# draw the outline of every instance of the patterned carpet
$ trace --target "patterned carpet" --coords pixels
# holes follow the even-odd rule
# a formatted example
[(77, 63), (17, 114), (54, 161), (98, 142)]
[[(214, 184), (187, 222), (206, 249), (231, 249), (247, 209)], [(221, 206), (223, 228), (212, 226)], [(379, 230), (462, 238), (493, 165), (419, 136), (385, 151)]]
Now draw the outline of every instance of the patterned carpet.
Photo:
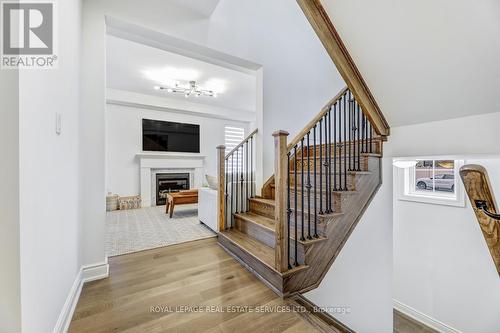
[(105, 244), (105, 248), (107, 256), (114, 256), (149, 249), (215, 236), (215, 233), (198, 220), (197, 204), (191, 205), (176, 206), (172, 220), (165, 213), (165, 206), (152, 207), (130, 210), (107, 212)]

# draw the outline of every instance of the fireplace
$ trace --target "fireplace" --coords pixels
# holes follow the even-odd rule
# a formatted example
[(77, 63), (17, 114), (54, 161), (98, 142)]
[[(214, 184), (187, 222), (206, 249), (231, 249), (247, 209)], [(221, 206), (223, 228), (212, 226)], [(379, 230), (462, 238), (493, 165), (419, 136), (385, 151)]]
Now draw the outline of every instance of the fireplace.
[(190, 189), (190, 173), (157, 173), (156, 176), (156, 205), (166, 205), (166, 197), (168, 193), (177, 192), (181, 190), (186, 190)]

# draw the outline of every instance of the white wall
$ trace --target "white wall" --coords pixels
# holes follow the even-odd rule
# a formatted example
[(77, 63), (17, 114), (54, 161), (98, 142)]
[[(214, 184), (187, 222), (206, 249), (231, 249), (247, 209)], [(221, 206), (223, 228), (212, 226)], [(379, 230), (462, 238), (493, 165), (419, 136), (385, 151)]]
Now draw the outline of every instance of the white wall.
[(107, 104), (106, 114), (106, 127), (107, 175), (106, 186), (108, 191), (122, 195), (140, 195), (140, 174), (139, 161), (136, 157), (137, 153), (142, 152), (142, 119), (151, 119), (167, 121), (181, 122), (200, 125), (200, 155), (205, 155), (205, 174), (216, 176), (216, 147), (224, 143), (224, 125), (231, 125), (243, 127), (248, 134), (248, 122), (241, 122), (189, 115), (172, 112), (149, 110), (139, 108)]
[(334, 263), (318, 288), (305, 294), (306, 297), (320, 307), (327, 308), (343, 306), (350, 308), (350, 312), (345, 314), (330, 313), (336, 318), (356, 332), (369, 333), (391, 333), (393, 328), (392, 307), (392, 203), (390, 199), (392, 195), (392, 161), (389, 157), (382, 160), (383, 172), (383, 184), (379, 190)]
[[(500, 306), (500, 280), (468, 200), (465, 208), (401, 201), (394, 198), (394, 299), (436, 320), (465, 333), (491, 333), (500, 331), (500, 318), (497, 313)], [(491, 114), (392, 128), (392, 134), (385, 148), (385, 157), (405, 157), (450, 155), (465, 159), (467, 163), (478, 163), (487, 167), (495, 191), (500, 194), (500, 160), (499, 149), (500, 135), (496, 127), (500, 118), (500, 113)]]
[(20, 249), (19, 204), (19, 70), (0, 70), (0, 115), (2, 120), (0, 124), (0, 150), (2, 154), (2, 161), (0, 165), (0, 260), (2, 267), (0, 277), (0, 333), (21, 332), (21, 300), (20, 277)]
[[(23, 332), (51, 332), (54, 328), (70, 290), (80, 269), (79, 248), (79, 209), (80, 203), (78, 189), (79, 178), (78, 147), (78, 128), (81, 30), (81, 9), (79, 0), (58, 1), (58, 10), (59, 28), (56, 32), (59, 36), (59, 68), (52, 70), (25, 70), (20, 72), (19, 116), (20, 154), (20, 173), (21, 295)], [(62, 133), (59, 137), (55, 132), (55, 112), (62, 114)]]
[(321, 108), (331, 98), (344, 86), (332, 62), (296, 3), (284, 0), (270, 1), (221, 0), (210, 19), (173, 7), (171, 3), (149, 0), (138, 2), (131, 0), (89, 0), (84, 2), (84, 39), (83, 66), (81, 132), (81, 154), (82, 204), (83, 233), (84, 263), (89, 264), (102, 261), (104, 257), (105, 185), (105, 115), (105, 15), (184, 39), (263, 65), (264, 77), (264, 127), (261, 132), (264, 139), (264, 178), (272, 174), (273, 166), (272, 130), (281, 129), (288, 130), (293, 134), (298, 132)]
[(272, 133), (277, 130), (287, 130), (290, 134), (289, 141), (319, 112), (323, 106), (345, 86), (333, 63), (298, 5), (295, 1), (278, 0), (272, 1), (246, 1), (222, 0), (212, 15), (208, 45), (219, 50), (262, 64), (263, 68), (264, 102), (263, 124), (264, 182), (274, 171), (274, 153)]
[[(500, 319), (498, 312), (500, 305), (500, 279), (469, 201), (464, 208), (403, 201), (394, 199), (394, 299), (447, 325), (463, 332), (480, 333), (494, 333), (500, 331)], [(495, 192), (500, 194), (500, 155), (493, 158), (466, 158), (466, 163), (481, 164), (487, 168)]]

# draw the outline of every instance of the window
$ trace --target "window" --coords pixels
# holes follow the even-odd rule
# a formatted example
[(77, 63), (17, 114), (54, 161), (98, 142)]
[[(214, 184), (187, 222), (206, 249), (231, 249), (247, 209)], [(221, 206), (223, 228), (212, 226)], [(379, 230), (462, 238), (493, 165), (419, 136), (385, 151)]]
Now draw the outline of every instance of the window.
[[(245, 133), (244, 128), (237, 127), (231, 126), (225, 126), (225, 136), (226, 156), (230, 152), (239, 144), (245, 139)], [(235, 156), (228, 161), (228, 167), (231, 171), (233, 166), (232, 162), (234, 161), (234, 167), (241, 167), (242, 160), (241, 156)]]
[(399, 169), (398, 173), (399, 200), (405, 200), (456, 206), (465, 206), (464, 194), (459, 175), (459, 168), (463, 165), (463, 161), (459, 160), (443, 159), (420, 159), (416, 161), (415, 166), (407, 168), (403, 170)]

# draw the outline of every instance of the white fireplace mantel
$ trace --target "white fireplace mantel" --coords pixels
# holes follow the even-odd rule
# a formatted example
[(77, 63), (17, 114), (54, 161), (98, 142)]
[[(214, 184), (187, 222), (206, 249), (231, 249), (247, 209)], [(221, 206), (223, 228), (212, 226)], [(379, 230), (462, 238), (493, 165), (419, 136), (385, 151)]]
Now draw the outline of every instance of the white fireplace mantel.
[(155, 197), (156, 188), (154, 188), (152, 176), (158, 172), (171, 173), (190, 172), (190, 182), (191, 188), (202, 188), (204, 164), (206, 156), (197, 154), (181, 153), (142, 152), (135, 155), (139, 159), (141, 176), (140, 177), (141, 198), (143, 207), (149, 207), (156, 204)]

